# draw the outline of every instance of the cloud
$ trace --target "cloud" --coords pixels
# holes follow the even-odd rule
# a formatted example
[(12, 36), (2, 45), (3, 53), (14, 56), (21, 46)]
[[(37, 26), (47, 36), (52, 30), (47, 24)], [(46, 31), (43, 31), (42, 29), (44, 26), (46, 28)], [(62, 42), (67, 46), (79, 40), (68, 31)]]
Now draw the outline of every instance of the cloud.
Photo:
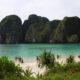
[(5, 16), (9, 15), (14, 14), (18, 15), (23, 21), (28, 18), (29, 15), (32, 14), (38, 14), (36, 15), (44, 16), (50, 19), (50, 20), (57, 19), (61, 19), (65, 16), (79, 16), (80, 18), (80, 13), (79, 15), (80, 11), (80, 0), (75, 1), (77, 0), (0, 0), (0, 20), (2, 20)]

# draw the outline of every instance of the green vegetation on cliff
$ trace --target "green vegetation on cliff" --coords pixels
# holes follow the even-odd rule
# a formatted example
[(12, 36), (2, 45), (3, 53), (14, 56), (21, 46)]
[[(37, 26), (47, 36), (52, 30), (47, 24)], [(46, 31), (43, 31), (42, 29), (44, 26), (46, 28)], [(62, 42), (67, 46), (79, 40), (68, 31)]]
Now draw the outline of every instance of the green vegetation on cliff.
[(5, 43), (20, 43), (21, 42), (22, 34), (22, 25), (21, 20), (18, 16), (14, 15), (9, 15), (11, 16), (7, 16), (1, 21), (0, 26), (0, 42)]
[(45, 17), (38, 16), (34, 14), (33, 14), (31, 15), (30, 15), (28, 19), (23, 22), (23, 25), (21, 21), (21, 20), (18, 16), (14, 15), (10, 15), (5, 17), (0, 23), (0, 43), (50, 43), (48, 42), (53, 43), (79, 43), (80, 41), (80, 18), (76, 17), (77, 16), (73, 17), (66, 17), (62, 20), (54, 20), (50, 21)]
[[(49, 20), (47, 18), (38, 16), (36, 15), (30, 15), (28, 21), (29, 22), (28, 24), (26, 20), (25, 25), (23, 23), (23, 31), (24, 29), (24, 28), (28, 28), (28, 29), (25, 33), (25, 41), (28, 42), (41, 42), (45, 40), (41, 38), (43, 38), (44, 37), (42, 36), (46, 34), (45, 33), (46, 32), (44, 31), (43, 30), (46, 25), (47, 22), (48, 24)], [(43, 31), (44, 33), (45, 34), (43, 34)]]
[(56, 42), (64, 43), (68, 43), (71, 42), (69, 43), (75, 42), (73, 43), (77, 42), (80, 42), (80, 36), (79, 38), (80, 34), (80, 18), (76, 17), (65, 17), (59, 24), (57, 28), (54, 36), (53, 35), (53, 40)]

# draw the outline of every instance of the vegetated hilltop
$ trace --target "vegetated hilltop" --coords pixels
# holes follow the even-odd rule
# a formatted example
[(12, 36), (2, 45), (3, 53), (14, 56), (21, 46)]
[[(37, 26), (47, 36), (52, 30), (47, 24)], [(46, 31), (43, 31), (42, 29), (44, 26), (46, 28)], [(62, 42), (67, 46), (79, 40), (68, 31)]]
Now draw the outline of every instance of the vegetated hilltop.
[(59, 24), (57, 28), (56, 27), (55, 35), (53, 37), (54, 42), (67, 43), (75, 43), (80, 42), (80, 18), (76, 17), (65, 17)]
[(22, 24), (21, 20), (18, 16), (14, 15), (9, 15), (11, 16), (7, 16), (1, 21), (0, 26), (0, 43), (18, 43), (22, 42), (21, 38), (22, 40)]
[(79, 43), (80, 41), (80, 18), (76, 17), (77, 16), (73, 17), (66, 17), (62, 20), (54, 20), (50, 21), (45, 17), (38, 16), (34, 14), (30, 15), (28, 19), (23, 22), (23, 25), (21, 21), (21, 20), (18, 16), (14, 15), (10, 15), (5, 17), (0, 23), (0, 43)]

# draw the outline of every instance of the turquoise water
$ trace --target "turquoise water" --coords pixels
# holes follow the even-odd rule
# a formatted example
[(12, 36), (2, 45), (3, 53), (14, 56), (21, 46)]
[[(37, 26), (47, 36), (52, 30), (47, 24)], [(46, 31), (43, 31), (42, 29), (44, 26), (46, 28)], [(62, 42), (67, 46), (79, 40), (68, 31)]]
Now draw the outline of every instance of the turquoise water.
[(3, 56), (9, 56), (10, 59), (14, 59), (15, 56), (20, 56), (24, 58), (24, 59), (28, 59), (37, 58), (35, 57), (43, 53), (44, 49), (48, 50), (46, 51), (50, 51), (54, 54), (57, 55), (57, 54), (65, 56), (67, 55), (74, 54), (72, 55), (80, 54), (80, 44), (1, 44), (0, 47), (0, 57)]

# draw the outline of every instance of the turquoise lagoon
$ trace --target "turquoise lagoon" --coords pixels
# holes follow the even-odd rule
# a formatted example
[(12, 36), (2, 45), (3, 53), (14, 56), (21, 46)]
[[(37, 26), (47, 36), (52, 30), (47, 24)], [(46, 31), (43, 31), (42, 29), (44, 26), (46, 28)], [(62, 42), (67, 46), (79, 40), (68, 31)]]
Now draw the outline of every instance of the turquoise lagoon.
[(33, 59), (37, 57), (35, 56), (38, 56), (43, 53), (43, 52), (46, 48), (47, 51), (51, 51), (54, 55), (58, 55), (57, 54), (64, 56), (69, 55), (75, 55), (80, 54), (80, 44), (0, 44), (0, 57), (3, 56), (8, 56), (10, 60), (11, 59), (14, 59), (15, 56), (20, 56), (25, 59)]

